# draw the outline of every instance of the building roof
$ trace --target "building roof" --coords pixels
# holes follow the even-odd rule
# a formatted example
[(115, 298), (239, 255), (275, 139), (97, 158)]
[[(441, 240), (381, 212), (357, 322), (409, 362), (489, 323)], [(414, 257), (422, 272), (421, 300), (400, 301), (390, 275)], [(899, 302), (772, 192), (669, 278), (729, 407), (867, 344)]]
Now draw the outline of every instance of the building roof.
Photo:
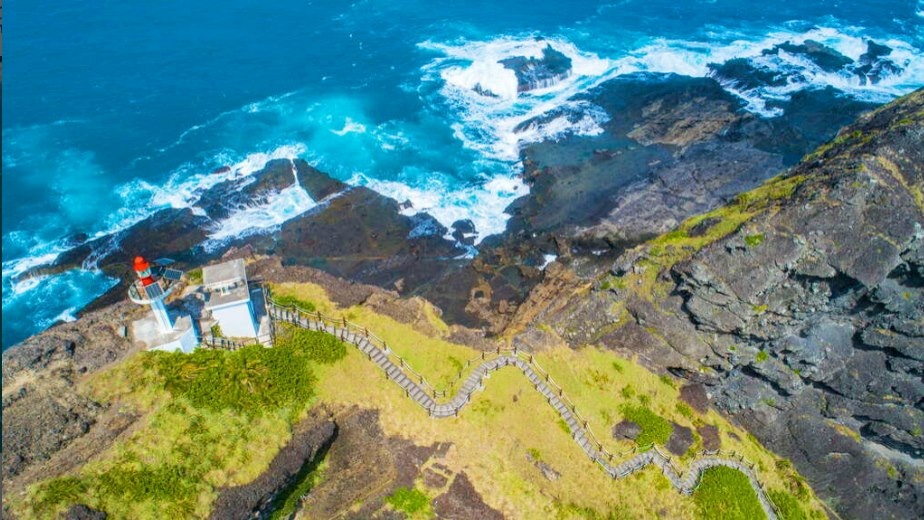
[(222, 263), (204, 267), (202, 271), (203, 283), (206, 289), (212, 289), (233, 285), (237, 282), (242, 282), (246, 287), (246, 272), (243, 259), (237, 259)]
[(208, 293), (205, 305), (207, 309), (211, 309), (230, 304), (249, 301), (250, 297), (244, 262), (241, 258), (215, 265), (203, 267), (203, 284)]
[(208, 292), (205, 302), (205, 308), (211, 309), (236, 303), (250, 302), (250, 296), (248, 286), (242, 283), (226, 291), (218, 290), (213, 290)]

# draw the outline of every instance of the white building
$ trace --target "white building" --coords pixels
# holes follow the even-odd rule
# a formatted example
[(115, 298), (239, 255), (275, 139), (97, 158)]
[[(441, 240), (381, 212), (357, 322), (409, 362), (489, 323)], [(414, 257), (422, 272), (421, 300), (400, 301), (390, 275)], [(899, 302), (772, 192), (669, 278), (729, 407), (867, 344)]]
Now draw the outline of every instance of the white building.
[(207, 293), (204, 307), (211, 312), (213, 319), (217, 321), (223, 335), (227, 337), (241, 337), (256, 338), (258, 329), (247, 281), (244, 262), (241, 258), (220, 264), (204, 267), (202, 272), (204, 289)]
[(138, 277), (129, 287), (128, 294), (130, 300), (139, 305), (149, 305), (152, 312), (141, 319), (132, 322), (133, 338), (148, 350), (178, 351), (189, 354), (195, 349), (198, 343), (192, 319), (188, 314), (181, 312), (170, 313), (166, 305), (166, 300), (178, 286), (183, 273), (177, 270), (161, 267), (155, 271), (143, 257), (137, 256), (134, 260), (133, 267)]

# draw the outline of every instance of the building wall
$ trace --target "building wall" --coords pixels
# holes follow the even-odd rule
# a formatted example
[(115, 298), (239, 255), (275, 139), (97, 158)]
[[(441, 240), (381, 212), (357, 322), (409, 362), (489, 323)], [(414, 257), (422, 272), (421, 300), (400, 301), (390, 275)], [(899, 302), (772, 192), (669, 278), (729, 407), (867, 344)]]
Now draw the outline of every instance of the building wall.
[(190, 353), (194, 351), (198, 344), (198, 341), (194, 329), (190, 326), (182, 335), (173, 341), (149, 348), (148, 350), (158, 350), (160, 351)]
[(212, 316), (218, 323), (224, 336), (229, 337), (248, 337), (255, 338), (257, 335), (257, 327), (253, 315), (251, 303), (247, 301), (212, 310)]

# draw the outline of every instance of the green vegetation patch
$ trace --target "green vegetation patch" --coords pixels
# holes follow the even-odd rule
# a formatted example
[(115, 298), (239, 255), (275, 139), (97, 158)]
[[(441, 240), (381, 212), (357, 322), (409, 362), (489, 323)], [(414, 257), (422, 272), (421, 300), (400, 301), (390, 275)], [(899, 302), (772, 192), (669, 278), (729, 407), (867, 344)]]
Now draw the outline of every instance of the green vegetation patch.
[(308, 359), (320, 363), (328, 364), (333, 363), (343, 358), (346, 354), (346, 344), (334, 336), (323, 332), (311, 331), (289, 324), (282, 324), (277, 330), (276, 349), (281, 348), (288, 349), (296, 353), (304, 352)]
[(273, 450), (266, 454), (253, 451), (270, 446), (278, 446), (288, 435), (289, 422), (278, 418), (253, 419), (227, 412), (215, 412), (195, 408), (186, 401), (178, 401), (163, 406), (151, 415), (147, 425), (129, 439), (116, 445), (107, 458), (84, 466), (78, 475), (70, 475), (39, 483), (29, 489), (31, 497), (24, 503), (26, 510), (16, 512), (19, 518), (52, 518), (72, 504), (81, 503), (106, 512), (112, 518), (187, 518), (207, 516), (210, 501), (202, 498), (214, 496), (214, 489), (233, 483), (237, 484), (252, 480), (265, 469)]
[(694, 500), (697, 510), (697, 517), (702, 519), (745, 520), (752, 520), (766, 518), (757, 496), (747, 477), (739, 471), (725, 466), (718, 466), (705, 470), (702, 475), (700, 483), (694, 495)]
[(202, 268), (198, 268), (190, 270), (186, 273), (190, 283), (197, 285), (201, 285), (203, 282), (203, 272)]
[(421, 517), (431, 517), (432, 513), (429, 496), (419, 489), (413, 488), (399, 487), (394, 493), (385, 499), (388, 504), (396, 510), (406, 513), (408, 516)]
[(755, 247), (761, 244), (765, 239), (765, 235), (762, 233), (756, 233), (758, 234), (753, 234), (745, 236), (744, 241), (747, 247)]
[[(272, 349), (257, 345), (250, 345), (233, 352), (199, 349), (190, 354), (159, 352), (148, 352), (145, 362), (155, 370), (165, 389), (174, 397), (187, 399), (193, 406), (217, 411), (229, 410), (250, 415), (259, 414), (266, 410), (292, 406), (298, 402), (305, 402), (312, 395), (314, 378), (310, 365), (311, 356), (304, 344), (281, 344)], [(331, 336), (314, 333), (324, 337), (317, 337), (318, 342), (328, 342)]]
[(268, 520), (281, 520), (290, 518), (297, 508), (302, 497), (319, 484), (323, 479), (327, 464), (326, 449), (325, 452), (317, 454), (310, 462), (306, 463), (295, 478), (292, 486), (280, 494), (274, 501), (271, 514)]
[(220, 325), (216, 323), (210, 328), (210, 332), (213, 337), (216, 338), (223, 338), (224, 336), (223, 332), (221, 329)]
[(791, 494), (783, 490), (776, 490), (772, 489), (767, 491), (768, 496), (776, 507), (779, 517), (783, 520), (807, 520), (815, 518), (825, 518), (825, 515), (820, 511), (813, 510), (808, 513), (802, 506), (800, 500)]
[(624, 405), (621, 409), (624, 418), (639, 425), (642, 431), (634, 441), (640, 446), (647, 446), (653, 444), (665, 444), (673, 431), (673, 427), (671, 423), (656, 414), (648, 408), (643, 406), (636, 406)]
[[(190, 354), (145, 351), (103, 376), (118, 388), (117, 392), (126, 397), (137, 396), (154, 407), (143, 429), (111, 450), (108, 457), (84, 467), (79, 474), (46, 481), (33, 486), (22, 518), (51, 518), (73, 503), (83, 503), (106, 512), (116, 518), (206, 517), (216, 488), (249, 482), (264, 471), (278, 448), (288, 439), (291, 427), (308, 407), (315, 392), (314, 365), (336, 361), (346, 354), (345, 344), (329, 334), (282, 326), (275, 348), (252, 345), (233, 351), (199, 349)], [(289, 494), (280, 497), (279, 510), (293, 510), (299, 498), (317, 483), (320, 473), (316, 467), (307, 467)]]
[(273, 295), (272, 300), (278, 305), (286, 307), (294, 307), (306, 312), (314, 312), (317, 310), (315, 304), (309, 301), (303, 300), (295, 296), (289, 295)]
[(762, 350), (757, 353), (755, 359), (757, 363), (762, 363), (768, 360), (769, 359), (769, 355), (766, 351)]

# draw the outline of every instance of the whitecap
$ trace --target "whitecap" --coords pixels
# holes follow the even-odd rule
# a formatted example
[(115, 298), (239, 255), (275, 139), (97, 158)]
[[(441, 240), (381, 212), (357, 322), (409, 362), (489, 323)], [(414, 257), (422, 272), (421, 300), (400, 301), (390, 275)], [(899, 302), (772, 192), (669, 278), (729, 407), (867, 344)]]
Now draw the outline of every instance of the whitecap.
[(361, 123), (356, 122), (348, 116), (345, 121), (344, 126), (339, 130), (329, 130), (333, 133), (339, 136), (343, 136), (349, 133), (355, 133), (362, 134), (366, 132), (366, 126)]
[[(547, 38), (503, 36), (489, 41), (459, 41), (447, 44), (429, 41), (418, 44), (422, 48), (442, 54), (422, 68), (424, 84), (438, 84), (439, 102), (449, 108), (457, 121), (452, 126), (455, 137), (467, 147), (493, 159), (509, 162), (517, 161), (522, 144), (558, 138), (569, 133), (599, 132), (607, 117), (603, 111), (586, 102), (573, 101), (573, 96), (592, 88), (611, 76), (612, 64), (609, 60), (582, 51), (569, 41), (559, 38)], [(499, 61), (514, 57), (541, 58), (547, 46), (562, 53), (571, 60), (570, 74), (544, 84), (533, 90), (519, 92), (515, 72), (503, 66)], [(567, 116), (547, 122), (537, 119), (553, 110)], [(524, 124), (530, 121), (534, 123), (523, 132)]]
[(230, 240), (241, 238), (255, 234), (268, 232), (276, 229), (284, 223), (310, 210), (318, 205), (300, 184), (298, 180), (297, 172), (293, 164), (291, 169), (293, 176), (293, 184), (277, 192), (267, 194), (263, 202), (235, 209), (227, 218), (218, 221), (209, 227), (208, 240), (204, 245), (206, 250), (213, 250)]
[[(401, 212), (408, 217), (426, 212), (449, 230), (456, 221), (468, 219), (474, 223), (478, 236), (475, 240), (476, 244), (489, 235), (501, 233), (506, 229), (506, 222), (510, 217), (504, 213), (508, 205), (516, 199), (528, 193), (528, 188), (520, 178), (505, 174), (498, 174), (458, 189), (452, 189), (447, 181), (441, 180), (439, 176), (431, 176), (429, 181), (423, 185), (413, 185), (407, 182), (375, 179), (361, 173), (357, 173), (347, 182), (352, 185), (364, 186), (402, 203), (409, 201), (411, 205), (403, 208)], [(421, 178), (419, 171), (403, 177)], [(451, 233), (447, 231), (446, 238), (451, 239)]]

